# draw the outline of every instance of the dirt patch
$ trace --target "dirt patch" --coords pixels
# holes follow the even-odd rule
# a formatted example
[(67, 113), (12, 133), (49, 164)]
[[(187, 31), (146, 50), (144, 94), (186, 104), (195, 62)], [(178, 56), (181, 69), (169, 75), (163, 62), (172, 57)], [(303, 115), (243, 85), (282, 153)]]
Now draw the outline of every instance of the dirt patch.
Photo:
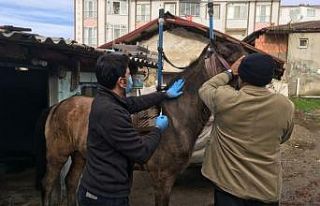
[(297, 120), (293, 134), (290, 140), (282, 146), (283, 177), (282, 205), (320, 205), (320, 125), (317, 119), (312, 119), (302, 114)]
[[(283, 171), (283, 179), (282, 198), (281, 205), (288, 206), (320, 206), (320, 125), (317, 119), (312, 119), (302, 115), (296, 119), (296, 125), (291, 139), (281, 146)], [(170, 201), (170, 205), (175, 206), (207, 206), (212, 205), (213, 199), (213, 189), (212, 184), (201, 175), (199, 166), (193, 168), (189, 168), (183, 173), (179, 175), (173, 189)], [(34, 169), (28, 169), (18, 173), (0, 174), (0, 206), (6, 206), (10, 205), (19, 206), (35, 206), (40, 205), (40, 192), (34, 189), (34, 177), (35, 173)], [(154, 206), (154, 192), (150, 182), (150, 178), (146, 172), (136, 171), (134, 174), (134, 180), (131, 197), (130, 198), (132, 206)]]

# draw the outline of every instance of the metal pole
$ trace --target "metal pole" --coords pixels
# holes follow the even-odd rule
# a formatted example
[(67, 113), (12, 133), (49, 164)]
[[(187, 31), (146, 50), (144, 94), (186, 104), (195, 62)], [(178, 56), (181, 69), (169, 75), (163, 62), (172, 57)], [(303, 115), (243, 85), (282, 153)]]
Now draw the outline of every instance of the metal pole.
[(159, 92), (162, 88), (162, 79), (163, 61), (163, 33), (164, 15), (164, 9), (162, 8), (163, 9), (159, 9), (159, 21), (158, 19), (159, 27), (159, 32), (158, 49), (158, 60), (157, 69), (158, 67), (157, 74), (157, 80), (158, 82), (157, 89)]
[(209, 36), (210, 40), (214, 40), (214, 32), (213, 30), (214, 26), (213, 13), (213, 2), (214, 1), (208, 3), (208, 5), (209, 22)]

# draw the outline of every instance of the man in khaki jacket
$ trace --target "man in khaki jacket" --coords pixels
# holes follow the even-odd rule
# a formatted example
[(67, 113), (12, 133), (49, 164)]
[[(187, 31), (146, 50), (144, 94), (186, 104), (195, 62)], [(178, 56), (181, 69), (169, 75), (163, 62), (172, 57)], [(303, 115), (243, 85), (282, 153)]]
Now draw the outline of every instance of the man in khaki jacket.
[[(215, 192), (214, 197), (216, 206), (243, 206), (278, 205), (280, 200), (282, 178), (281, 167), (280, 144), (289, 139), (293, 129), (293, 121), (294, 107), (291, 101), (283, 95), (270, 92), (265, 86), (271, 82), (275, 67), (275, 62), (270, 56), (259, 54), (252, 54), (237, 61), (232, 67), (232, 71), (228, 71), (217, 75), (203, 84), (199, 91), (199, 95), (203, 101), (214, 114), (214, 122), (210, 140), (206, 148), (204, 160), (202, 167), (202, 174), (214, 183), (215, 187)], [(227, 84), (233, 77), (239, 73), (240, 81), (240, 90), (236, 90)]]

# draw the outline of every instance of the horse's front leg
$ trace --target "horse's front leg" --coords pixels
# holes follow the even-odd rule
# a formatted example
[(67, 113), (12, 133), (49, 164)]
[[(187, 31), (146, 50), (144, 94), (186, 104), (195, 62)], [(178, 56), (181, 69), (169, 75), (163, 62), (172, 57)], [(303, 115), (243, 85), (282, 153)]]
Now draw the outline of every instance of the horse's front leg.
[(160, 175), (160, 176), (157, 175), (155, 176), (151, 174), (155, 191), (155, 206), (168, 206), (169, 204), (171, 191), (176, 178), (176, 174), (164, 177)]

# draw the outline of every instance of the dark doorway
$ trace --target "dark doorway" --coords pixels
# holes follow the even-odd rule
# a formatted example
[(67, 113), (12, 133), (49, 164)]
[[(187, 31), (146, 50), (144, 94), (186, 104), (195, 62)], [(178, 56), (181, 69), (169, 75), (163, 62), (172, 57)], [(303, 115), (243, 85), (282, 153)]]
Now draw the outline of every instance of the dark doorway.
[(29, 70), (25, 68), (21, 71), (13, 67), (0, 67), (0, 164), (4, 165), (9, 162), (11, 166), (18, 161), (21, 167), (26, 161), (32, 164), (35, 153), (34, 140), (34, 131), (36, 122), (43, 109), (48, 106), (48, 72), (41, 70)]

